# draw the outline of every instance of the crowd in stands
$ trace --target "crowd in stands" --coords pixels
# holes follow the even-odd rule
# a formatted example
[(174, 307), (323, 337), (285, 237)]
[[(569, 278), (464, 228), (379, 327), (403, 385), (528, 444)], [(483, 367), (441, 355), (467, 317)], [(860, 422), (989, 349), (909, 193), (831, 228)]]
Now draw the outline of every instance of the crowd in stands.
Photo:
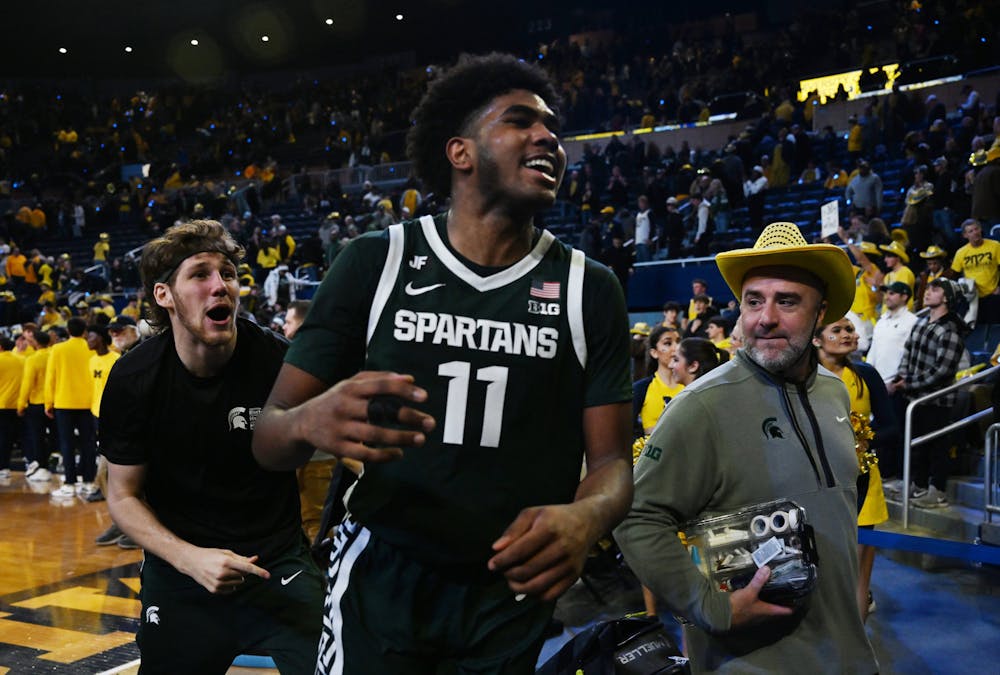
[[(773, 214), (769, 196), (808, 189), (843, 203), (845, 218), (834, 242), (847, 247), (857, 267), (855, 304), (835, 329), (859, 336), (853, 350), (829, 351), (834, 333), (817, 332), (814, 346), (844, 370), (845, 381), (860, 380), (847, 359), (868, 354), (897, 418), (910, 400), (948, 385), (973, 359), (962, 343), (972, 322), (1000, 323), (1000, 244), (988, 235), (1000, 222), (1000, 107), (969, 83), (955, 102), (895, 89), (850, 118), (846, 135), (830, 126), (813, 131), (814, 92), (801, 102), (786, 79), (794, 64), (807, 72), (842, 58), (868, 64), (887, 52), (915, 57), (932, 54), (948, 31), (932, 29), (908, 8), (887, 41), (868, 45), (858, 16), (848, 16), (843, 32), (821, 31), (821, 12), (778, 31), (770, 44), (745, 45), (731, 23), (714, 38), (677, 40), (652, 56), (649, 41), (589, 44), (552, 41), (536, 53), (563, 86), (566, 128), (621, 130), (705, 119), (712, 95), (740, 87), (759, 91), (760, 110), (720, 147), (663, 146), (632, 133), (584, 145), (581, 160), (568, 169), (556, 208), (538, 218), (613, 271), (627, 292), (637, 262), (707, 256), (735, 245), (737, 232), (755, 239)], [(17, 208), (6, 214), (0, 241), (0, 417), (8, 439), (25, 414), (26, 475), (33, 483), (51, 480), (49, 460), (59, 435), (65, 484), (51, 494), (57, 498), (102, 498), (95, 437), (104, 382), (116, 358), (152, 330), (142, 324), (150, 299), (143, 297), (135, 248), (115, 241), (148, 240), (179, 221), (216, 219), (246, 251), (238, 269), (243, 316), (292, 336), (313, 291), (336, 257), (359, 235), (448, 208), (447, 199), (426, 190), (417, 179), (365, 182), (356, 190), (305, 169), (376, 165), (402, 159), (401, 130), (434, 68), (357, 76), (347, 88), (341, 82), (299, 81), (281, 93), (247, 90), (236, 100), (221, 91), (166, 90), (98, 101), (67, 93), (47, 102), (39, 91), (0, 97), (0, 173)], [(650, 433), (670, 399), (703, 374), (727, 361), (743, 345), (737, 303), (714, 297), (705, 280), (694, 279), (686, 307), (675, 297), (664, 305), (662, 323), (633, 327), (635, 437)], [(908, 492), (922, 508), (947, 507), (948, 445), (941, 439), (917, 456), (913, 485), (902, 485), (900, 447), (883, 448), (887, 493)], [(963, 413), (956, 397), (944, 397), (916, 431)], [(963, 3), (949, 29), (977, 20), (976, 3)], [(97, 542), (136, 546), (113, 526)], [(0, 447), (0, 479), (9, 478), (10, 448)], [(122, 165), (149, 165), (125, 181), (119, 173)], [(77, 239), (86, 242), (84, 257), (62, 249)], [(72, 449), (74, 432), (82, 445), (80, 467)], [(70, 366), (85, 377), (69, 383), (64, 376)], [(808, 233), (818, 239), (818, 208)], [(647, 609), (655, 615), (656, 599), (647, 592)], [(901, 197), (886, 204), (886, 190)]]
[[(760, 108), (742, 131), (717, 148), (661, 146), (632, 134), (586, 145), (582, 160), (570, 168), (563, 183), (561, 215), (544, 219), (569, 221), (565, 235), (593, 257), (608, 263), (627, 286), (633, 261), (707, 255), (733, 246), (729, 232), (764, 226), (767, 197), (791, 186), (822, 186), (828, 196), (842, 197), (854, 218), (850, 231), (886, 244), (893, 225), (902, 220), (916, 254), (933, 243), (952, 253), (961, 242), (956, 227), (972, 215), (987, 229), (999, 220), (993, 182), (982, 180), (981, 199), (973, 204), (977, 175), (995, 173), (995, 94), (967, 87), (956, 102), (897, 89), (876, 100), (851, 120), (846, 137), (831, 127), (811, 131), (816, 93), (798, 102), (792, 78), (838, 65), (961, 53), (969, 64), (978, 58), (965, 38), (968, 27), (984, 20), (979, 3), (963, 3), (955, 9), (898, 3), (889, 31), (868, 30), (870, 18), (853, 9), (828, 32), (829, 11), (807, 12), (789, 24), (747, 33), (736, 30), (736, 18), (690, 26), (641, 26), (626, 34), (586, 33), (583, 40), (554, 39), (524, 54), (539, 60), (562, 85), (564, 129), (615, 130), (705, 119), (711, 97), (737, 89), (755, 91)], [(343, 244), (362, 232), (447, 207), (413, 180), (347, 190), (335, 180), (315, 180), (307, 168), (371, 165), (404, 159), (401, 137), (411, 108), (437, 67), (390, 69), (325, 79), (300, 79), (283, 88), (248, 85), (238, 92), (181, 85), (106, 97), (42, 88), (9, 89), (0, 96), (0, 184), (12, 198), (4, 222), (4, 323), (63, 322), (78, 303), (97, 304), (102, 293), (110, 293), (119, 307), (139, 290), (134, 257), (105, 235), (111, 229), (151, 237), (179, 220), (202, 217), (219, 218), (247, 249), (247, 305), (265, 320), (311, 287)], [(907, 194), (905, 212), (887, 212), (882, 204), (883, 189)], [(95, 240), (94, 257), (66, 254), (66, 241)], [(904, 162), (893, 182), (881, 181), (877, 169), (889, 159)], [(290, 232), (278, 213), (299, 213), (307, 225)], [(149, 165), (124, 181), (121, 166)]]

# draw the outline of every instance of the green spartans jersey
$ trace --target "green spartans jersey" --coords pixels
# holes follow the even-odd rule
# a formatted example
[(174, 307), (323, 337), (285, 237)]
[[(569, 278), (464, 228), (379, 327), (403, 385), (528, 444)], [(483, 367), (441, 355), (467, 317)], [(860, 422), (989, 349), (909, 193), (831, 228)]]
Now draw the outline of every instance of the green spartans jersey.
[[(545, 230), (527, 257), (502, 270), (483, 277), (452, 253), (432, 217), (389, 227), (388, 248), (367, 317), (365, 369), (409, 373), (429, 394), (421, 409), (435, 417), (437, 425), (422, 448), (406, 448), (400, 461), (368, 465), (347, 500), (351, 515), (377, 535), (431, 564), (480, 564), (491, 555), (490, 545), (526, 506), (571, 502), (579, 482), (583, 452), (582, 414), (585, 406), (629, 400), (627, 326), (620, 289), (606, 269), (587, 262), (582, 252), (566, 247)], [(591, 299), (591, 322), (602, 322), (600, 333), (611, 336), (594, 346), (584, 322), (584, 295), (605, 289), (607, 299)]]

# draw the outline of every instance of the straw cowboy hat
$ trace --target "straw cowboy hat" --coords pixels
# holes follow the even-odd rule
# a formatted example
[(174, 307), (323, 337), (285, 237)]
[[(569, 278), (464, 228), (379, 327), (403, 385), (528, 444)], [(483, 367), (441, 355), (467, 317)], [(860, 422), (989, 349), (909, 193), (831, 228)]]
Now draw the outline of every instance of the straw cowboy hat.
[(935, 245), (930, 245), (926, 251), (920, 252), (920, 257), (926, 259), (943, 258), (947, 258), (948, 254), (945, 250)]
[(795, 223), (777, 222), (769, 225), (764, 229), (753, 248), (733, 250), (716, 254), (716, 262), (721, 274), (729, 287), (738, 299), (742, 296), (742, 285), (749, 272), (760, 267), (778, 266), (799, 268), (819, 278), (825, 288), (824, 296), (827, 303), (826, 322), (836, 321), (845, 315), (853, 302), (855, 295), (855, 278), (849, 258), (843, 250), (831, 244), (808, 244)]
[(898, 256), (903, 262), (905, 264), (909, 262), (909, 257), (903, 244), (899, 240), (895, 240), (887, 245), (880, 245), (879, 248), (887, 254)]
[(649, 336), (651, 332), (651, 329), (648, 323), (644, 322), (636, 322), (630, 330), (630, 334), (635, 335), (645, 336)]
[(867, 241), (863, 241), (860, 245), (860, 250), (866, 255), (870, 255), (881, 256), (882, 254), (877, 245), (873, 242)]

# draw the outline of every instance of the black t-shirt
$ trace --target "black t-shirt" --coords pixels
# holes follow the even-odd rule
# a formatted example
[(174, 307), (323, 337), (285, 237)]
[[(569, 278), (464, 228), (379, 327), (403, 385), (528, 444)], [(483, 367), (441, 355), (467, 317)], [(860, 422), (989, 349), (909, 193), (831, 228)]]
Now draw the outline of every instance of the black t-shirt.
[(233, 357), (219, 375), (201, 379), (188, 372), (178, 357), (170, 331), (150, 339), (124, 355), (110, 373), (101, 406), (102, 452), (111, 463), (127, 465), (147, 464), (145, 498), (163, 525), (182, 539), (198, 546), (226, 548), (242, 555), (260, 555), (262, 562), (291, 544), (300, 533), (298, 492), (294, 472), (268, 472), (256, 464), (251, 452), (252, 430), (282, 363), (286, 345), (276, 337), (243, 319), (238, 321), (238, 338)]

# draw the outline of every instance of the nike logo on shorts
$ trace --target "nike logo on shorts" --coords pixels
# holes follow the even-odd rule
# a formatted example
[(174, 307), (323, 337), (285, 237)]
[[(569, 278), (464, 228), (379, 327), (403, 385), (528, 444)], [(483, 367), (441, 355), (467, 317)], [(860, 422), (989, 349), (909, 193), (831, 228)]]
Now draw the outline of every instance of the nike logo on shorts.
[(414, 287), (412, 282), (409, 282), (404, 289), (407, 295), (414, 296), (420, 295), (444, 286), (445, 286), (444, 282), (421, 287)]
[(303, 570), (300, 570), (288, 577), (282, 577), (280, 581), (283, 586), (289, 584), (293, 580), (300, 574), (301, 574)]

